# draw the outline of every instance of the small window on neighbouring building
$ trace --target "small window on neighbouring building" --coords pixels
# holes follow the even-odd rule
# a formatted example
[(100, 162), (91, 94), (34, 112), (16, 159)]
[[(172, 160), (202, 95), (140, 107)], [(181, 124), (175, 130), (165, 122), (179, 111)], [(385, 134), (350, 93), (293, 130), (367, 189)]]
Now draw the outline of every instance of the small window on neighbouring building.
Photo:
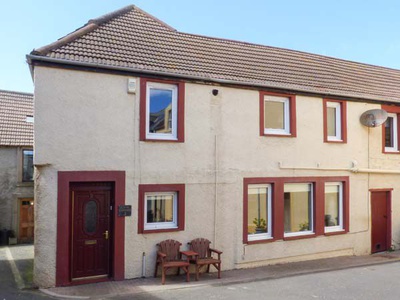
[(23, 168), (22, 173), (22, 181), (27, 182), (33, 181), (33, 173), (34, 169), (33, 164), (33, 150), (23, 150), (22, 164)]
[(26, 122), (29, 123), (34, 123), (34, 119), (33, 115), (27, 115), (26, 118)]

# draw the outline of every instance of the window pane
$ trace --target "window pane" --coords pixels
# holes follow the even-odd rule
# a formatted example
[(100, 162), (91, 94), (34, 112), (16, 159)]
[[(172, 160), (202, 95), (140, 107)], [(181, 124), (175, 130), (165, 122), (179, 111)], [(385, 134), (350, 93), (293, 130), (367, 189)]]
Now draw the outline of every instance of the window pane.
[(92, 200), (91, 200), (86, 203), (86, 204), (84, 212), (85, 216), (84, 225), (85, 223), (85, 232), (88, 233), (92, 233), (96, 232), (97, 222), (97, 205), (96, 201)]
[(269, 225), (269, 204), (268, 206), (269, 196), (268, 185), (249, 185), (248, 190), (248, 234), (257, 234), (266, 233), (270, 232)]
[(327, 132), (328, 136), (336, 136), (336, 108), (332, 107), (327, 107)]
[(146, 200), (147, 198), (147, 223), (173, 222), (174, 206), (174, 195), (147, 195)]
[(333, 185), (332, 184), (328, 185), (325, 185), (325, 226), (328, 227), (334, 226), (338, 226), (342, 223), (340, 211), (340, 193), (341, 185), (337, 184)]
[(150, 88), (150, 98), (149, 108), (150, 112), (149, 123), (149, 133), (166, 133), (170, 134), (172, 131), (172, 100), (173, 94), (172, 90), (164, 89), (160, 89)]
[(264, 124), (265, 128), (274, 129), (286, 129), (284, 128), (285, 120), (285, 116), (284, 118), (285, 112), (284, 107), (285, 103), (283, 102), (269, 101), (265, 101), (264, 106)]
[(33, 174), (34, 170), (33, 165), (33, 150), (23, 150), (23, 175), (22, 177), (23, 181), (33, 181)]
[(394, 147), (393, 130), (393, 117), (388, 117), (385, 123), (385, 147)]
[(284, 229), (285, 233), (297, 232), (304, 231), (309, 231), (313, 230), (312, 225), (312, 195), (311, 184), (304, 184), (290, 183), (288, 184), (284, 184)]

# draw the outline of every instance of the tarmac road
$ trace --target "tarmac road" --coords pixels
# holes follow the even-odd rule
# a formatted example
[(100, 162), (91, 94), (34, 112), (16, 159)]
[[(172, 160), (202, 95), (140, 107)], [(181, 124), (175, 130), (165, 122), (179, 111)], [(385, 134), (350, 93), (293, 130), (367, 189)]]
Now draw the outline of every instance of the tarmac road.
[(11, 269), (11, 266), (7, 259), (6, 251), (6, 247), (0, 247), (0, 300), (12, 300), (19, 299), (23, 300), (28, 299), (54, 299), (43, 294), (38, 291), (34, 290), (22, 290), (18, 289), (17, 284), (15, 281), (14, 276)]
[[(171, 299), (179, 300), (194, 299), (192, 300), (217, 299), (241, 300), (246, 299), (266, 299), (271, 300), (275, 299), (284, 300), (304, 299), (345, 300), (349, 299), (354, 300), (379, 300), (383, 299), (388, 300), (392, 299), (396, 300), (400, 299), (400, 262), (393, 263), (318, 273), (309, 274), (283, 278), (257, 281), (249, 283), (232, 284), (228, 284), (220, 286), (205, 286), (196, 288), (173, 290), (144, 294), (135, 295), (134, 300), (144, 299), (163, 300)], [(111, 298), (120, 300), (129, 299), (133, 299), (131, 297), (123, 296)]]

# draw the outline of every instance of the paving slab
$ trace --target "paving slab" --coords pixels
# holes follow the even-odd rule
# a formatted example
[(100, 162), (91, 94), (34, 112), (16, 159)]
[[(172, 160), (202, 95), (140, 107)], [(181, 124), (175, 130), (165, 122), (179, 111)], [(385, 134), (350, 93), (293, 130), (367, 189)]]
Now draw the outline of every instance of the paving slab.
[(143, 293), (159, 292), (177, 289), (184, 289), (208, 285), (208, 286), (225, 285), (273, 279), (313, 273), (345, 269), (400, 261), (400, 251), (395, 251), (371, 255), (359, 256), (346, 256), (306, 261), (290, 263), (278, 264), (254, 268), (230, 270), (222, 272), (222, 278), (218, 279), (216, 273), (202, 274), (199, 281), (194, 281), (194, 275), (191, 276), (191, 282), (185, 282), (185, 276), (167, 276), (166, 285), (161, 285), (161, 278), (143, 278), (120, 281), (114, 281), (66, 287), (58, 287), (46, 289), (42, 289), (41, 291), (50, 295), (62, 298), (89, 299), (102, 299), (115, 296), (128, 295), (137, 295)]

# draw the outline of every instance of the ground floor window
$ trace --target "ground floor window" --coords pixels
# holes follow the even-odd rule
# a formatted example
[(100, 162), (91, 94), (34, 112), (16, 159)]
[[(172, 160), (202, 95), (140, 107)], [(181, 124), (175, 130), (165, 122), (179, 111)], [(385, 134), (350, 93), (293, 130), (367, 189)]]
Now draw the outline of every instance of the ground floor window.
[(312, 184), (306, 183), (286, 183), (284, 186), (284, 228), (285, 236), (293, 236), (301, 234), (308, 234), (313, 232), (313, 201)]
[(329, 182), (325, 184), (325, 213), (324, 217), (325, 225), (325, 232), (332, 232), (339, 231), (343, 230), (343, 186), (342, 182)]
[(256, 240), (263, 239), (271, 237), (271, 186), (268, 184), (263, 184), (259, 185), (248, 185), (248, 222), (247, 229), (249, 240)]
[(340, 234), (348, 232), (349, 226), (349, 177), (275, 177), (273, 178), (244, 178), (244, 185), (243, 242), (248, 243), (270, 242), (277, 240), (285, 240), (314, 237), (320, 235)]
[(144, 184), (139, 186), (139, 210), (138, 223), (139, 233), (147, 233), (163, 231), (175, 231), (184, 229), (184, 216), (185, 194), (185, 186), (182, 184)]

